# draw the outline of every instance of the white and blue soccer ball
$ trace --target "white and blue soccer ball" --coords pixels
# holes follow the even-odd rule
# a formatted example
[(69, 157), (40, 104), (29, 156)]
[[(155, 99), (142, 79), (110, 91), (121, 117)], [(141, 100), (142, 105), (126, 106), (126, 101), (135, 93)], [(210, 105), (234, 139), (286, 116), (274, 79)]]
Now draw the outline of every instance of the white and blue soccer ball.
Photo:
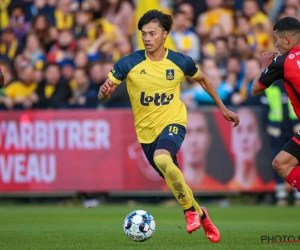
[(129, 239), (140, 242), (145, 241), (151, 238), (153, 235), (155, 231), (156, 225), (155, 221), (152, 215), (146, 211), (142, 210), (135, 210), (127, 215), (124, 221), (123, 228), (125, 233)]

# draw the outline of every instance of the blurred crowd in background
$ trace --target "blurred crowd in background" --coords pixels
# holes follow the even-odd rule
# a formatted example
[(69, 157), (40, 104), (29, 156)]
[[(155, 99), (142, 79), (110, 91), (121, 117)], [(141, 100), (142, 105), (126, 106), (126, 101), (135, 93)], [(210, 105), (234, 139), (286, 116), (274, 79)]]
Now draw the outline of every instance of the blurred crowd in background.
[[(255, 105), (260, 103), (259, 97), (251, 97), (252, 80), (260, 73), (260, 56), (263, 51), (275, 50), (272, 32), (273, 23), (285, 16), (299, 17), (300, 7), (298, 0), (207, 0), (200, 1), (192, 0), (65, 0), (0, 0), (0, 66), (5, 76), (5, 85), (0, 94), (0, 105), (2, 109), (69, 108), (126, 107), (130, 106), (125, 84), (116, 91), (110, 100), (100, 103), (97, 98), (99, 88), (107, 78), (107, 74), (118, 59), (138, 49), (143, 49), (139, 33), (136, 28), (139, 17), (149, 9), (159, 8), (173, 16), (174, 25), (166, 44), (169, 48), (190, 56), (198, 63), (203, 72), (210, 77), (223, 101), (229, 105)], [(189, 79), (182, 83), (182, 99), (187, 106), (214, 105), (213, 101), (201, 87)]]

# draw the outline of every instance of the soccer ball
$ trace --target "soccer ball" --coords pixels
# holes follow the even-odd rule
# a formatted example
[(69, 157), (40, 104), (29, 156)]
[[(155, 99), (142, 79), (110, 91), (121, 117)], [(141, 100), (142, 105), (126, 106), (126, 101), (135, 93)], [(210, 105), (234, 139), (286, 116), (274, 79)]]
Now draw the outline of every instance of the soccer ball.
[(135, 210), (127, 215), (124, 221), (123, 226), (124, 231), (128, 238), (134, 241), (136, 241), (140, 242), (145, 241), (151, 238), (153, 235), (155, 231), (156, 225), (155, 221), (152, 215), (146, 211), (142, 210)]

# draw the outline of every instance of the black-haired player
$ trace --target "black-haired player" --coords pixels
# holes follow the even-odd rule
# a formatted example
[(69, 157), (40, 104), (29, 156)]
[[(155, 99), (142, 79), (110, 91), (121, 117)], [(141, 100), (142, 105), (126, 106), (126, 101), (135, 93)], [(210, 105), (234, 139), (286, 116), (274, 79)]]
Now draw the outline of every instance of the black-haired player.
[[(255, 95), (261, 94), (264, 90), (273, 84), (276, 80), (283, 79), (286, 90), (293, 106), (295, 113), (300, 121), (300, 23), (297, 19), (290, 17), (284, 17), (273, 26), (275, 43), (276, 47), (282, 55), (275, 58), (275, 52), (265, 52), (262, 56), (262, 72), (260, 76), (257, 76), (253, 83), (252, 92)], [(279, 175), (300, 192), (300, 167), (296, 166), (300, 163), (300, 130), (289, 142), (288, 142), (274, 159), (272, 163), (273, 168)]]
[(172, 26), (172, 17), (156, 10), (150, 10), (139, 20), (138, 27), (141, 32), (145, 50), (136, 51), (118, 61), (110, 72), (109, 77), (99, 90), (99, 99), (106, 100), (119, 84), (125, 79), (133, 110), (137, 135), (147, 159), (154, 168), (164, 179), (183, 209), (186, 219), (186, 227), (188, 234), (194, 231), (202, 225), (208, 239), (213, 242), (218, 242), (221, 234), (211, 221), (205, 208), (200, 208), (194, 198), (191, 190), (186, 183), (183, 175), (178, 166), (176, 156), (184, 139), (186, 131), (187, 116), (186, 107), (180, 100), (180, 83), (184, 76), (188, 75), (200, 83), (216, 102), (226, 120), (234, 122), (234, 126), (238, 126), (239, 120), (237, 115), (226, 108), (217, 93), (212, 83), (198, 68), (191, 58), (180, 53), (175, 52), (165, 48), (164, 44)]

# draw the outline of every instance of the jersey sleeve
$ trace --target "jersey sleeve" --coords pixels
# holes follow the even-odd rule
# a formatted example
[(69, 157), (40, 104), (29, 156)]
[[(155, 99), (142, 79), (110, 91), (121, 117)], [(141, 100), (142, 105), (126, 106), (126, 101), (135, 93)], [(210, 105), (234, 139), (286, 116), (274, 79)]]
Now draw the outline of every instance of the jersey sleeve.
[(279, 80), (284, 78), (284, 63), (286, 56), (285, 54), (274, 59), (270, 65), (262, 72), (258, 82), (261, 87), (266, 88), (270, 87), (276, 80)]
[(126, 78), (129, 71), (128, 68), (126, 57), (120, 59), (113, 67), (109, 73), (108, 76), (110, 80), (117, 84), (119, 84)]
[(196, 78), (198, 76), (200, 71), (197, 64), (193, 61), (191, 57), (187, 56), (185, 56), (185, 70), (184, 74), (193, 78)]

